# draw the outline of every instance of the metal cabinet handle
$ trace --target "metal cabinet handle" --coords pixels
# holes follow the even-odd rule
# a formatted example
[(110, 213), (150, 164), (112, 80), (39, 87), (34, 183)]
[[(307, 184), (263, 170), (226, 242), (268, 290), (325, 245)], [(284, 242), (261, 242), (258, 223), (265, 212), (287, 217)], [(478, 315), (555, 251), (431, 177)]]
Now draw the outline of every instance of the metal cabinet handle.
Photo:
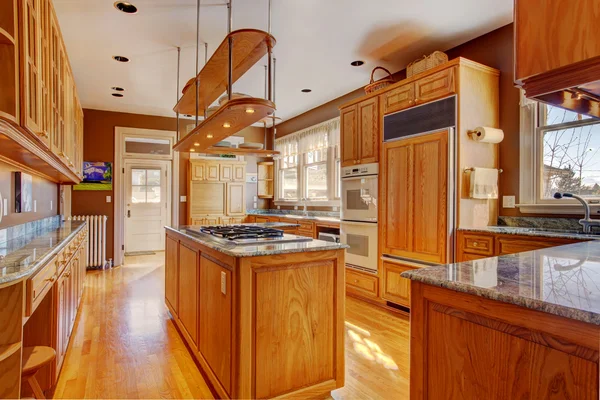
[(474, 241), (476, 242), (473, 242), (473, 246), (476, 247), (478, 246), (478, 242)]
[(47, 277), (44, 281), (53, 283), (56, 279), (56, 276), (51, 276), (53, 277), (48, 278)]

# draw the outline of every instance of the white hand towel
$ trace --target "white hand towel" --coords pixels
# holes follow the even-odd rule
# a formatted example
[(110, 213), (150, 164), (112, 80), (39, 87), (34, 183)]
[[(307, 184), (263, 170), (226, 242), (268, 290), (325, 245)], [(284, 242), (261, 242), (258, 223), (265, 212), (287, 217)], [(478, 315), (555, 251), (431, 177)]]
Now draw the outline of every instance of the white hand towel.
[(476, 199), (498, 199), (498, 169), (480, 168), (473, 168), (470, 177), (470, 197)]

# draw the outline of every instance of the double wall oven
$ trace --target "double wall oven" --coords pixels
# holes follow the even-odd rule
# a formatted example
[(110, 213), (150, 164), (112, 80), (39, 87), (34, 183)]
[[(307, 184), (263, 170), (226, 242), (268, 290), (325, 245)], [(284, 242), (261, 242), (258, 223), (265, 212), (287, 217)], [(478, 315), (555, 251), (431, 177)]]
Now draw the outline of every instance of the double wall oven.
[(343, 168), (341, 172), (342, 205), (341, 216), (341, 242), (350, 246), (346, 251), (346, 266), (377, 274), (378, 258), (378, 177), (379, 167), (378, 163), (373, 163)]

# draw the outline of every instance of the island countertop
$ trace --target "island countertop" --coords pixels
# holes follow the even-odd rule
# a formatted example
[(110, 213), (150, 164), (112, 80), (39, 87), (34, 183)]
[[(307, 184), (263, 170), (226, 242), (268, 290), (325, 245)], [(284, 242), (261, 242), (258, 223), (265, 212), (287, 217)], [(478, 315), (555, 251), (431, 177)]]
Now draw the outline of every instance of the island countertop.
[(11, 239), (0, 242), (0, 254), (3, 258), (0, 262), (0, 284), (5, 284), (16, 281), (29, 276), (34, 273), (42, 266), (68, 242), (75, 235), (85, 226), (85, 222), (81, 221), (68, 221), (62, 223), (58, 226), (48, 228), (27, 234)]
[[(252, 257), (270, 255), (333, 250), (340, 250), (350, 247), (345, 244), (329, 242), (315, 239), (309, 241), (259, 244), (243, 245), (229, 244), (208, 234), (204, 234), (192, 229), (198, 229), (198, 226), (193, 226), (185, 225), (178, 228), (166, 227), (166, 229), (180, 234), (188, 238), (212, 249), (233, 257)], [(267, 223), (252, 223), (243, 225), (259, 226), (267, 228), (281, 228), (298, 226), (296, 224), (277, 222), (269, 222)]]
[(579, 230), (546, 229), (545, 228), (527, 227), (494, 226), (493, 226), (487, 226), (483, 227), (464, 227), (458, 228), (459, 231), (477, 233), (499, 234), (525, 236), (543, 237), (560, 239), (585, 240), (596, 240), (600, 239), (600, 235), (596, 234), (586, 234)]
[(403, 273), (402, 277), (427, 284), (520, 306), (579, 321), (600, 325), (600, 243), (596, 241), (585, 242), (472, 261), (412, 270)]

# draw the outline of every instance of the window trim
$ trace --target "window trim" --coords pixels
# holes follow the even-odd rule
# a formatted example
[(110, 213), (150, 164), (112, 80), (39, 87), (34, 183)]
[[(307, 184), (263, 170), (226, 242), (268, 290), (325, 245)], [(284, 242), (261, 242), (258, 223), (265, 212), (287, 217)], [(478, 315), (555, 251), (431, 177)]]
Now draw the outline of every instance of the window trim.
[[(572, 199), (545, 199), (541, 198), (542, 190), (542, 184), (540, 180), (543, 152), (541, 136), (546, 131), (560, 129), (566, 127), (575, 127), (599, 124), (597, 120), (592, 119), (552, 125), (538, 126), (539, 116), (539, 109), (538, 102), (526, 99), (521, 90), (520, 129), (520, 160), (519, 203), (515, 205), (522, 213), (543, 214), (576, 214), (583, 213), (583, 207), (579, 201)], [(593, 213), (600, 212), (600, 204), (589, 204)]]

